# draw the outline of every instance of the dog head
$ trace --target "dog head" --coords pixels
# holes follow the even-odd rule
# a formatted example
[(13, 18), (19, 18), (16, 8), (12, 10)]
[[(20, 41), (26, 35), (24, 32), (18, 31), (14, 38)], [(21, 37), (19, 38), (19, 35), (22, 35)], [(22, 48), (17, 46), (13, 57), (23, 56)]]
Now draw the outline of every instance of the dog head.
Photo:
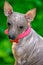
[(36, 14), (36, 8), (33, 9), (29, 11), (25, 14), (22, 14), (17, 12), (13, 12), (13, 10), (11, 6), (8, 2), (5, 1), (4, 6), (4, 13), (6, 17), (7, 15), (7, 21), (8, 31), (9, 31), (8, 35), (10, 39), (16, 39), (17, 36), (23, 32), (27, 30), (26, 29), (30, 26), (30, 22), (33, 21), (34, 18)]

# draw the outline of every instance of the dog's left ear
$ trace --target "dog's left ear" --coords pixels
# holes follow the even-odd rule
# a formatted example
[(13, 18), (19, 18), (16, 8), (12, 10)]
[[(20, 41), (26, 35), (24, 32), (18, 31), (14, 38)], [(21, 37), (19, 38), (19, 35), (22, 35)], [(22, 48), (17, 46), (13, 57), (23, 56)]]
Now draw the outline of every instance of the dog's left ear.
[(27, 21), (28, 22), (34, 21), (33, 20), (36, 14), (36, 8), (33, 9), (29, 11), (25, 14), (25, 17)]
[(4, 12), (5, 16), (10, 16), (12, 14), (13, 10), (10, 4), (6, 1), (4, 3)]

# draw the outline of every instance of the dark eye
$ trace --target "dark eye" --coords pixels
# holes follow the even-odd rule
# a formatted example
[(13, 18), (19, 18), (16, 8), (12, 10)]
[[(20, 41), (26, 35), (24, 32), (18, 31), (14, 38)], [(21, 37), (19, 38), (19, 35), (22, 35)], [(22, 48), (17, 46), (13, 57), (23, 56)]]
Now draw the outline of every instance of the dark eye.
[(9, 22), (6, 24), (9, 26), (12, 24)]
[(23, 26), (18, 27), (21, 29), (23, 29)]

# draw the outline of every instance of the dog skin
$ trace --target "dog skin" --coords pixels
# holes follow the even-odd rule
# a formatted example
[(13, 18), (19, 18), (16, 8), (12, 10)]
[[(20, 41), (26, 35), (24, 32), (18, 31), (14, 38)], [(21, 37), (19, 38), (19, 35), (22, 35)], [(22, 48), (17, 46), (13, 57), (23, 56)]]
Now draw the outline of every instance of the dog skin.
[[(15, 43), (17, 42), (13, 42), (12, 49), (13, 54), (16, 61), (17, 62), (13, 65), (43, 65), (43, 38), (39, 35), (31, 28), (31, 30), (30, 34), (23, 38), (19, 40), (18, 44)], [(5, 2), (4, 7), (4, 12), (7, 17), (7, 21), (8, 29), (9, 33), (8, 34), (9, 38), (14, 40), (14, 38), (15, 40), (17, 36), (23, 32), (27, 30), (26, 29), (30, 26), (31, 20), (32, 22), (36, 14), (36, 8), (33, 9), (29, 11), (25, 14), (22, 14), (17, 12), (13, 12), (13, 10), (11, 6), (8, 2)]]

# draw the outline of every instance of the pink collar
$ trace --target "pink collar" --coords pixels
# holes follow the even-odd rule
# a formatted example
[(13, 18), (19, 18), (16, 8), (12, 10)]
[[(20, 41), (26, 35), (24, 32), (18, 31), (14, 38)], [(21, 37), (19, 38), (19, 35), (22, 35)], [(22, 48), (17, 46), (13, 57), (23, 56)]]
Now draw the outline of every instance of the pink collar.
[(19, 34), (17, 38), (20, 39), (21, 39), (27, 36), (27, 34), (28, 36), (31, 31), (31, 27), (27, 27), (29, 28), (24, 32), (20, 34)]
[[(30, 34), (31, 30), (31, 29), (30, 25), (27, 30), (24, 32), (18, 35), (17, 40), (18, 38), (18, 40), (23, 38)], [(6, 29), (5, 32), (5, 34), (8, 34), (8, 29)], [(11, 41), (14, 42), (14, 41), (15, 40)]]

